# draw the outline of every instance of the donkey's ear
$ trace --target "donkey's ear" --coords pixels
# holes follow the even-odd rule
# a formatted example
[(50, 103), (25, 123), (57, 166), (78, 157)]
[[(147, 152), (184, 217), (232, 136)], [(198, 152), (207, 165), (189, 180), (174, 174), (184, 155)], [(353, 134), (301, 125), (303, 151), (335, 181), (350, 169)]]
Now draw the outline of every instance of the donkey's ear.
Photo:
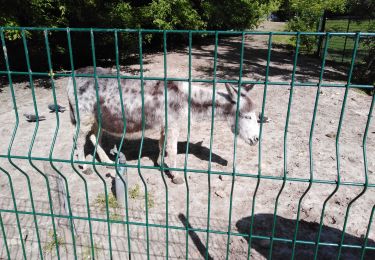
[(230, 84), (229, 83), (225, 83), (225, 86), (231, 100), (235, 102), (237, 99), (237, 93), (238, 93), (237, 89)]
[(247, 84), (243, 85), (242, 89), (246, 92), (247, 92), (251, 91), (254, 87), (255, 84)]

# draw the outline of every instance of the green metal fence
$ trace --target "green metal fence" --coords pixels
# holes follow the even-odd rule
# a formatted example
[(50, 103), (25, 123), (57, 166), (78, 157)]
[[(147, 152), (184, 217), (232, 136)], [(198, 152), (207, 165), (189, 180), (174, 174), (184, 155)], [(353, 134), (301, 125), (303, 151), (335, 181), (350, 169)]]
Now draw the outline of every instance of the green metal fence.
[[(251, 251), (257, 241), (267, 241), (265, 258), (278, 258), (273, 249), (280, 244), (286, 244), (292, 260), (297, 256), (299, 246), (311, 246), (313, 250), (312, 258), (317, 259), (321, 251), (334, 250), (336, 259), (342, 258), (342, 250), (358, 250), (361, 260), (374, 253), (375, 245), (369, 243), (375, 206), (372, 199), (367, 201), (366, 207), (371, 209), (367, 230), (359, 244), (348, 243), (345, 239), (348, 219), (351, 212), (352, 205), (375, 187), (375, 183), (369, 182), (368, 158), (366, 145), (369, 134), (374, 103), (374, 96), (369, 107), (365, 129), (362, 136), (363, 162), (363, 169), (360, 173), (365, 181), (342, 181), (342, 172), (340, 150), (340, 138), (347, 105), (349, 92), (354, 89), (372, 89), (372, 85), (353, 84), (352, 79), (358, 45), (361, 39), (375, 37), (375, 33), (246, 32), (226, 31), (177, 31), (113, 29), (49, 28), (20, 28), (0, 27), (0, 32), (4, 67), (0, 71), (0, 76), (5, 76), (7, 81), (5, 88), (9, 89), (12, 98), (8, 101), (13, 110), (6, 112), (14, 114), (14, 124), (7, 152), (0, 155), (0, 174), (7, 180), (3, 187), (9, 187), (11, 196), (11, 206), (7, 207), (0, 203), (0, 223), (1, 229), (0, 256), (8, 259), (23, 258), (48, 258), (45, 253), (46, 246), (41, 237), (39, 228), (43, 219), (51, 221), (51, 245), (54, 257), (60, 259), (61, 250), (66, 246), (61, 240), (57, 220), (68, 220), (72, 253), (75, 258), (101, 258), (96, 249), (94, 223), (102, 223), (106, 224), (108, 247), (105, 248), (105, 258), (113, 259), (114, 231), (121, 226), (125, 228), (121, 242), (127, 245), (126, 256), (133, 259), (135, 234), (131, 234), (132, 227), (144, 227), (146, 247), (143, 257), (148, 259), (157, 258), (150, 253), (151, 233), (161, 229), (163, 233), (164, 252), (162, 258), (171, 258), (170, 241), (176, 232), (184, 233), (185, 238), (180, 244), (181, 257), (188, 259), (193, 246), (188, 241), (195, 236), (205, 234), (205, 242), (199, 245), (203, 249), (202, 258), (211, 259), (211, 237), (216, 234), (225, 237), (223, 258), (233, 258), (231, 242), (235, 236), (247, 239), (247, 249), (241, 257), (253, 258)], [(149, 219), (150, 203), (149, 186), (143, 174), (144, 170), (157, 170), (163, 172), (169, 169), (162, 166), (149, 166), (141, 163), (143, 145), (145, 141), (144, 96), (144, 81), (157, 79), (163, 81), (166, 89), (168, 80), (188, 82), (190, 90), (193, 83), (199, 82), (211, 85), (213, 89), (212, 108), (215, 106), (217, 84), (228, 83), (235, 84), (240, 91), (243, 84), (255, 84), (255, 88), (263, 89), (262, 104), (259, 108), (261, 114), (258, 153), (258, 172), (238, 172), (236, 158), (239, 152), (237, 148), (237, 134), (233, 139), (233, 164), (230, 171), (218, 171), (212, 169), (214, 135), (216, 130), (214, 116), (216, 109), (212, 109), (210, 133), (208, 167), (204, 170), (188, 167), (190, 133), (191, 121), (190, 109), (192, 96), (189, 89), (189, 108), (184, 167), (171, 169), (183, 173), (185, 185), (177, 187), (186, 193), (186, 207), (182, 227), (171, 223), (169, 201), (173, 200), (170, 189), (177, 189), (169, 185), (169, 180), (162, 173), (163, 185), (157, 189), (164, 189), (165, 199), (165, 208), (163, 212), (163, 224), (154, 223)], [(53, 138), (50, 142), (48, 157), (35, 155), (34, 143), (38, 134), (40, 109), (36, 98), (34, 82), (35, 76), (50, 79), (53, 102), (57, 105), (55, 82), (57, 78), (93, 77), (97, 83), (98, 78), (116, 78), (121, 90), (120, 79), (129, 78), (140, 80), (142, 97), (142, 134), (136, 164), (118, 164), (119, 153), (116, 158), (115, 170), (125, 187), (125, 200), (124, 219), (114, 219), (111, 215), (111, 206), (110, 187), (97, 168), (110, 165), (96, 161), (82, 162), (74, 159), (74, 149), (80, 125), (79, 114), (72, 143), (68, 144), (73, 146), (69, 160), (54, 157), (55, 143), (62, 126), (59, 112), (55, 111), (56, 121)], [(336, 160), (336, 180), (317, 179), (314, 175), (314, 167), (318, 162), (313, 159), (313, 143), (316, 115), (319, 108), (320, 92), (324, 89), (345, 89), (335, 140)], [(295, 90), (303, 87), (317, 89), (312, 114), (305, 117), (311, 118), (309, 145), (309, 170), (304, 177), (288, 177), (288, 135), (292, 104)], [(268, 89), (276, 87), (289, 87), (289, 97), (284, 128), (283, 155), (283, 168), (281, 176), (264, 175), (262, 171), (262, 161), (263, 155), (262, 144), (265, 109), (270, 104), (266, 103)], [(95, 36), (99, 33), (111, 34), (114, 38), (116, 76), (92, 74), (76, 74), (71, 33), (89, 33), (92, 58), (92, 65), (96, 68)], [(14, 148), (17, 133), (22, 127), (16, 95), (16, 84), (13, 80), (20, 76), (27, 76), (32, 95), (30, 99), (37, 118), (29, 146), (23, 148), (27, 155), (21, 155)], [(349, 37), (354, 40), (351, 62), (346, 75), (346, 82), (341, 83), (324, 82), (327, 51), (332, 37)], [(337, 193), (340, 187), (352, 187), (362, 189), (347, 205), (339, 241), (322, 241), (321, 236), (324, 229), (324, 218), (327, 205)], [(301, 35), (320, 36), (326, 38), (320, 63), (318, 82), (300, 81), (296, 78), (299, 55), (300, 39)], [(272, 54), (272, 39), (273, 35), (289, 35), (297, 37), (290, 80), (280, 81), (270, 81), (270, 65)], [(313, 239), (299, 239), (299, 231), (301, 223), (301, 209), (304, 198), (311, 193), (314, 185), (323, 184), (334, 188), (328, 197), (322, 198), (322, 207), (318, 224), (318, 230)], [(277, 234), (280, 199), (288, 183), (302, 183), (307, 185), (299, 199), (292, 237), (284, 237)], [(265, 37), (267, 44), (265, 72), (262, 79), (243, 80), (244, 44), (247, 36), (256, 37)], [(262, 183), (268, 180), (280, 184), (273, 207), (271, 235), (255, 233), (255, 210), (257, 199), (263, 195), (257, 191)], [(212, 194), (212, 178), (219, 175), (229, 176), (231, 188), (229, 196), (228, 221), (226, 229), (212, 229), (213, 218), (210, 211)], [(247, 206), (251, 213), (247, 232), (233, 230), (232, 224), (233, 198), (236, 192), (234, 187), (240, 184), (238, 177), (256, 180), (252, 197)], [(239, 74), (229, 79), (217, 79), (219, 37), (234, 36), (240, 37)], [(167, 77), (167, 36), (171, 34), (177, 34), (187, 38), (188, 44), (188, 78)], [(192, 78), (192, 57), (193, 39), (194, 35), (204, 35), (214, 40), (212, 77), (203, 79)], [(194, 228), (189, 224), (191, 216), (190, 208), (191, 196), (190, 191), (195, 184), (188, 181), (191, 173), (204, 174), (207, 181), (207, 214), (204, 218), (206, 223)], [(164, 76), (158, 77), (144, 77), (143, 47), (145, 35), (162, 35)], [(138, 39), (139, 61), (140, 72), (137, 76), (120, 74), (119, 33), (133, 33)], [(129, 188), (121, 172), (122, 167), (129, 169), (136, 169), (143, 185), (144, 197), (144, 221), (130, 221), (131, 210), (128, 206), (129, 198)], [(90, 181), (77, 168), (77, 164), (89, 164), (93, 166), (96, 179), (100, 181), (104, 198), (105, 217), (93, 217), (92, 212), (93, 205), (89, 198)], [(51, 56), (49, 35), (54, 32), (65, 33), (71, 72), (65, 72), (54, 68)], [(54, 213), (50, 176), (36, 164), (40, 162), (47, 162), (62, 180), (66, 196), (66, 214)], [(48, 62), (48, 71), (33, 71), (30, 64), (28, 42), (30, 32), (42, 33), (44, 40), (45, 56)], [(21, 71), (11, 70), (6, 36), (9, 31), (17, 32), (22, 42), (27, 70)], [(33, 178), (23, 166), (25, 162), (43, 178), (48, 198), (48, 212), (39, 210), (35, 205), (38, 196), (32, 186)], [(70, 203), (75, 194), (69, 187), (69, 179), (74, 173), (83, 183), (85, 197), (84, 204), (85, 214), (76, 214), (77, 209)], [(82, 221), (88, 225), (89, 250), (85, 253), (78, 249), (77, 238), (80, 234), (75, 229), (75, 221)], [(18, 184), (13, 179), (21, 174), (26, 182), (23, 193), (31, 204), (31, 208), (20, 210), (18, 194), (15, 190)], [(31, 216), (35, 237), (31, 245), (26, 245), (25, 228), (21, 219), (25, 216)], [(62, 171), (56, 164), (69, 165), (73, 171), (69, 173)], [(119, 151), (124, 147), (126, 126), (119, 145)], [(17, 240), (9, 231), (9, 226), (15, 227), (18, 235)], [(38, 255), (29, 255), (30, 247), (37, 247)], [(239, 116), (239, 102), (237, 102), (236, 129)], [(97, 151), (98, 142), (94, 149), (94, 159)], [(103, 131), (99, 117), (99, 131)], [(163, 161), (166, 143), (164, 140), (163, 151)], [(5, 215), (13, 221), (5, 221)], [(122, 116), (124, 119), (124, 107), (122, 106)], [(164, 115), (168, 114), (167, 104)], [(167, 115), (165, 125), (169, 124)], [(165, 90), (165, 99), (169, 98)], [(238, 90), (238, 101), (241, 94)], [(99, 100), (98, 91), (95, 97)]]

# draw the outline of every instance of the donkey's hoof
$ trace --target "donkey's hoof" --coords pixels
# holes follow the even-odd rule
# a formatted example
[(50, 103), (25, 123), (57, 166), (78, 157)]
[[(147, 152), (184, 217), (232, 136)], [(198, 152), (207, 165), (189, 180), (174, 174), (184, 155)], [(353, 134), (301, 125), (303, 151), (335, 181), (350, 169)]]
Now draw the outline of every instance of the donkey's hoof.
[(91, 175), (93, 172), (91, 168), (92, 167), (87, 167), (86, 169), (82, 170), (82, 174), (83, 173), (86, 175)]
[(172, 179), (172, 183), (176, 184), (180, 185), (178, 184), (183, 184), (184, 182), (183, 178), (181, 177), (175, 177)]

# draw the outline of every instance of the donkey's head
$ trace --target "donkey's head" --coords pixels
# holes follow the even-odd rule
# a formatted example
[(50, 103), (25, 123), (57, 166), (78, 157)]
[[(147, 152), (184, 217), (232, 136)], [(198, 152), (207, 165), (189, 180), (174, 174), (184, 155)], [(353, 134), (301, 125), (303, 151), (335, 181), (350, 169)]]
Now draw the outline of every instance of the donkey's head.
[[(258, 142), (259, 138), (259, 129), (258, 118), (255, 112), (255, 106), (249, 95), (250, 90), (253, 88), (253, 85), (245, 85), (241, 87), (240, 100), (240, 104), (238, 116), (237, 134), (238, 134), (240, 138), (244, 140), (247, 144), (254, 145)], [(231, 104), (230, 112), (230, 116), (228, 117), (232, 132), (235, 132), (236, 117), (237, 101), (238, 95), (238, 91), (235, 87), (230, 84), (226, 83), (225, 85), (228, 93), (228, 97)]]

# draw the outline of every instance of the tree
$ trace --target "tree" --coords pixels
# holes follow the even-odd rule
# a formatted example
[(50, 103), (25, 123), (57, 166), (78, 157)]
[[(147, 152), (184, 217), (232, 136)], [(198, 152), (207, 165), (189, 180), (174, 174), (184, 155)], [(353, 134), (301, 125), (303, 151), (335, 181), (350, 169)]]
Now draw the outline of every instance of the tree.
[[(346, 0), (319, 0), (315, 1), (307, 0), (290, 0), (290, 6), (294, 16), (288, 23), (288, 30), (293, 31), (316, 31), (321, 17), (322, 17), (325, 11), (336, 12), (344, 12), (346, 5)], [(301, 36), (301, 44), (308, 52), (312, 52), (316, 42), (315, 37)]]

